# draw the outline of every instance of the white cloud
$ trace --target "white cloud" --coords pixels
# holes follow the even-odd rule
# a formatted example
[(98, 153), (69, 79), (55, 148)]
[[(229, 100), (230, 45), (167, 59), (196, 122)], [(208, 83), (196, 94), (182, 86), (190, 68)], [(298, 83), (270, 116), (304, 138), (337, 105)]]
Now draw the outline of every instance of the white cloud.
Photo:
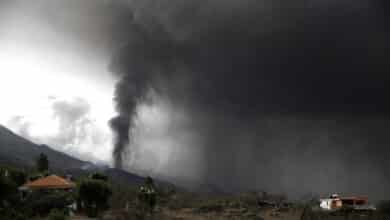
[(35, 142), (46, 144), (53, 147), (58, 150), (66, 152), (85, 160), (104, 161), (108, 162), (111, 158), (111, 134), (106, 125), (102, 127), (92, 113), (90, 104), (84, 99), (77, 97), (78, 98), (67, 99), (51, 98), (47, 100), (47, 104), (51, 107), (50, 111), (42, 115), (15, 116), (8, 120), (7, 125), (17, 133)]

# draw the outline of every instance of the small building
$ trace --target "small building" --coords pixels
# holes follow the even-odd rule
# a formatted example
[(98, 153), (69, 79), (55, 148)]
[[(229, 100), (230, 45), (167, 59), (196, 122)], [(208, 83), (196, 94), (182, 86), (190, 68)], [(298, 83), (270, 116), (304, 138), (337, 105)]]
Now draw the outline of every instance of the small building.
[(367, 205), (368, 203), (368, 199), (367, 197), (357, 196), (352, 196), (350, 197), (342, 197), (341, 199), (343, 206), (349, 206), (354, 207)]
[[(71, 193), (76, 187), (76, 184), (69, 179), (71, 178), (63, 178), (59, 176), (55, 175), (49, 175), (51, 176), (44, 177), (27, 183), (20, 187), (19, 186), (19, 190), (21, 194), (22, 199), (24, 199), (31, 193), (35, 191), (54, 192), (67, 192)], [(77, 210), (77, 206), (75, 202), (74, 202), (66, 207), (69, 209), (71, 216), (73, 213), (73, 211)]]
[(19, 188), (19, 190), (23, 192), (27, 192), (37, 190), (46, 190), (50, 191), (51, 190), (55, 190), (72, 191), (76, 186), (76, 184), (70, 180), (60, 177), (56, 175), (52, 175), (38, 179), (34, 181), (28, 182)]
[(336, 194), (334, 194), (328, 198), (322, 199), (320, 199), (320, 207), (325, 210), (336, 210), (342, 208), (351, 208), (357, 210), (375, 210), (375, 207), (369, 205), (368, 203), (368, 199), (367, 197), (359, 196), (341, 197)]
[(338, 195), (336, 194), (334, 194), (329, 197), (330, 198), (320, 199), (320, 207), (325, 210), (333, 210), (338, 209), (342, 207), (342, 202)]

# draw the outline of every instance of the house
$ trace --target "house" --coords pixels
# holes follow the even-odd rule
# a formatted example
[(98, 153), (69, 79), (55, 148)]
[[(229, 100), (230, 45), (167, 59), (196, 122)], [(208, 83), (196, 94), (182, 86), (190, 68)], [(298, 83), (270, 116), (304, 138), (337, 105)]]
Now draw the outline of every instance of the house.
[(333, 194), (328, 198), (320, 199), (320, 207), (325, 210), (334, 210), (338, 209), (342, 207), (342, 202), (338, 195), (337, 194)]
[(19, 188), (20, 191), (25, 191), (44, 190), (48, 190), (46, 191), (55, 190), (71, 191), (76, 188), (76, 184), (71, 181), (71, 180), (60, 177), (56, 175), (52, 175), (38, 179), (34, 181), (28, 182)]
[(49, 176), (40, 178), (36, 180), (32, 181), (26, 183), (17, 189), (20, 191), (22, 199), (23, 199), (30, 193), (34, 191), (58, 192), (59, 191), (71, 192), (76, 188), (76, 184), (69, 179), (66, 179), (56, 175), (51, 175)]
[[(71, 193), (76, 187), (76, 184), (69, 179), (71, 178), (65, 178), (55, 175), (52, 175), (38, 179), (34, 181), (29, 182), (18, 188), (21, 193), (22, 200), (23, 199), (25, 199), (29, 193), (31, 193), (35, 191), (54, 192), (67, 192)], [(75, 202), (66, 207), (69, 209), (71, 216), (73, 212), (73, 211), (77, 210), (77, 206)]]
[(335, 194), (334, 194), (329, 197), (330, 198), (320, 199), (320, 207), (324, 210), (337, 210), (341, 208), (351, 208), (355, 210), (375, 210), (375, 207), (369, 205), (368, 202), (368, 197), (358, 196), (340, 197), (339, 195)]

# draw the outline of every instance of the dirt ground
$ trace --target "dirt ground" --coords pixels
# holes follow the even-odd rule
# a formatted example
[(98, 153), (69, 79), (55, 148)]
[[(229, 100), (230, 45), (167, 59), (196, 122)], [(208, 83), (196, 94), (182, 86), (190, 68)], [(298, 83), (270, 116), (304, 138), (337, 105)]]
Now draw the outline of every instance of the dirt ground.
[[(302, 210), (296, 209), (291, 209), (284, 211), (278, 211), (274, 209), (260, 210), (257, 212), (246, 212), (245, 210), (232, 208), (228, 209), (218, 212), (210, 212), (200, 213), (195, 210), (191, 208), (185, 208), (181, 209), (175, 210), (164, 209), (157, 212), (152, 216), (143, 219), (154, 220), (301, 220)], [(390, 218), (382, 218), (378, 216), (372, 216), (353, 213), (347, 216), (343, 215), (316, 215), (305, 218), (308, 220), (379, 220), (390, 219)], [(103, 220), (126, 220), (139, 219), (132, 217), (124, 217), (117, 213), (111, 213), (109, 218), (103, 218)], [(79, 218), (80, 219), (75, 218), (70, 220), (89, 220), (91, 219)]]
[[(190, 208), (174, 210), (165, 209), (155, 213), (153, 217), (146, 218), (152, 220), (299, 220), (301, 215), (300, 211), (274, 212), (274, 210), (263, 210), (256, 213), (250, 212), (251, 213), (245, 212), (241, 209), (226, 209), (221, 212), (214, 212), (200, 213), (195, 210)], [(128, 218), (118, 217), (121, 215), (118, 213), (112, 213), (107, 215), (107, 218), (102, 218), (105, 220), (119, 220), (126, 219)], [(86, 219), (71, 219), (74, 220), (88, 220)]]
[(250, 215), (247, 213), (243, 213), (241, 209), (236, 209), (230, 208), (232, 209), (226, 209), (222, 212), (218, 212), (198, 213), (192, 209), (182, 209), (173, 211), (171, 210), (163, 210), (161, 214), (164, 219), (181, 220), (300, 220), (301, 214), (302, 212), (298, 210), (298, 211), (293, 210), (284, 212), (278, 212), (274, 210), (263, 210), (256, 213), (251, 213)]

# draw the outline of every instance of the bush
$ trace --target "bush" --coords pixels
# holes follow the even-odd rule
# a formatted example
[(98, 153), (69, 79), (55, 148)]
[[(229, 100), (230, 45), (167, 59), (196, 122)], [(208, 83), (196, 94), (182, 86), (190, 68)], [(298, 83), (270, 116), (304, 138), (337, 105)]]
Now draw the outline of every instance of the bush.
[(47, 171), (43, 171), (45, 172), (34, 173), (30, 173), (27, 177), (28, 180), (30, 181), (34, 181), (39, 179), (42, 178), (49, 176), (49, 172)]
[(108, 180), (108, 176), (105, 175), (97, 172), (94, 173), (90, 175), (90, 179), (99, 180), (101, 180), (107, 182)]
[(18, 186), (20, 186), (24, 184), (26, 182), (27, 176), (25, 172), (19, 169), (13, 168), (4, 168), (2, 172), (4, 177), (6, 172), (7, 174), (8, 179), (14, 183)]
[(38, 192), (34, 192), (28, 196), (25, 202), (25, 206), (24, 209), (26, 210), (30, 210), (31, 213), (37, 215), (37, 214), (42, 215), (46, 215), (51, 212), (50, 211), (54, 209), (58, 209), (62, 210), (66, 209), (68, 205), (72, 204), (73, 200), (70, 198), (69, 194), (62, 192), (42, 192), (36, 191)]
[(0, 177), (0, 206), (2, 205), (2, 201), (8, 199), (14, 195), (17, 195), (17, 187), (16, 183), (15, 183), (8, 178), (1, 176)]
[(247, 193), (243, 193), (239, 195), (239, 202), (242, 207), (250, 208), (258, 208), (258, 198), (257, 193), (253, 192), (249, 192)]
[(64, 212), (65, 211), (61, 211), (57, 209), (53, 209), (50, 213), (48, 217), (48, 220), (66, 220), (67, 218), (67, 217)]
[(139, 191), (137, 197), (137, 202), (138, 208), (146, 212), (153, 212), (156, 205), (156, 200), (157, 202), (156, 196), (157, 198), (156, 192), (154, 189), (154, 188), (146, 186), (142, 186)]
[(12, 209), (6, 208), (8, 209), (1, 209), (0, 207), (0, 219), (3, 220), (27, 220), (28, 218), (23, 214), (16, 211)]
[(47, 156), (43, 153), (41, 153), (37, 159), (36, 163), (37, 169), (40, 172), (44, 172), (49, 170), (49, 161)]
[(109, 184), (103, 180), (87, 179), (81, 182), (78, 186), (78, 191), (79, 201), (83, 202), (85, 208), (87, 212), (90, 217), (96, 217), (99, 211), (108, 209), (109, 206), (108, 203), (109, 198), (112, 194), (111, 188)]
[(219, 212), (223, 211), (224, 207), (223, 206), (220, 202), (213, 200), (206, 200), (199, 206), (198, 211), (201, 212)]
[(116, 185), (112, 187), (113, 191), (112, 195), (109, 200), (109, 206), (114, 209), (122, 209), (128, 206), (134, 206), (135, 203), (137, 198), (137, 188), (133, 187), (129, 187), (118, 185)]
[(386, 214), (390, 214), (390, 200), (386, 200), (379, 202), (379, 203), (377, 207), (379, 211)]

